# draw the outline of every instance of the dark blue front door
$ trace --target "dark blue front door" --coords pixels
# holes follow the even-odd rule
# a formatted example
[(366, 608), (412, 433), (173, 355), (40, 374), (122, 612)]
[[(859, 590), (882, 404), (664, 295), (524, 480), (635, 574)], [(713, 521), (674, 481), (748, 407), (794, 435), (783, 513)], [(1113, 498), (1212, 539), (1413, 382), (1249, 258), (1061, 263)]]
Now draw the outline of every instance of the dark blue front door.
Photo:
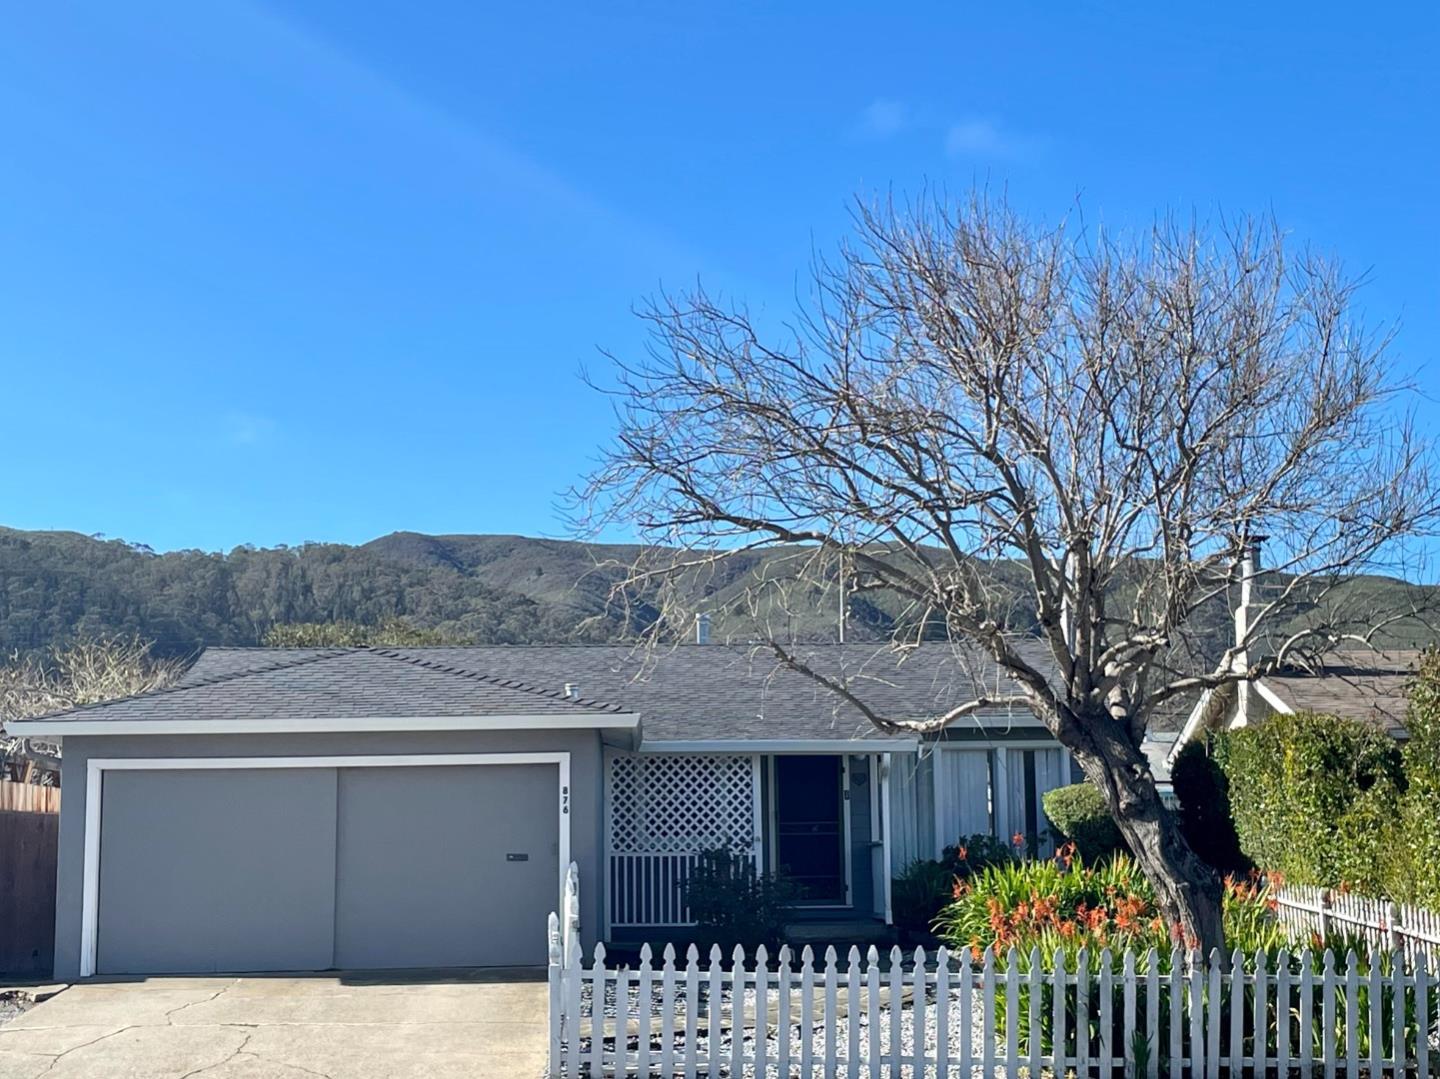
[(780, 756), (775, 759), (776, 851), (777, 869), (803, 889), (803, 902), (844, 904), (845, 892), (843, 776), (841, 756)]

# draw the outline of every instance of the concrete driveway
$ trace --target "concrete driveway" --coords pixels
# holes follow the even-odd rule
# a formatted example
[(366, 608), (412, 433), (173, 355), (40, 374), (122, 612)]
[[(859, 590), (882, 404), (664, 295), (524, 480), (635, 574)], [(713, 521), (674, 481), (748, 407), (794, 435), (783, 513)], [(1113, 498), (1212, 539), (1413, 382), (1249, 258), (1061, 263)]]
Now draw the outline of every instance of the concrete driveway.
[(229, 1079), (265, 1079), (307, 1075), (341, 1079), (482, 1079), (542, 1076), (545, 1064), (547, 1008), (545, 982), (529, 972), (485, 972), (441, 974), (207, 978), (153, 978), (139, 981), (93, 982), (73, 986), (0, 1027), (0, 1079)]

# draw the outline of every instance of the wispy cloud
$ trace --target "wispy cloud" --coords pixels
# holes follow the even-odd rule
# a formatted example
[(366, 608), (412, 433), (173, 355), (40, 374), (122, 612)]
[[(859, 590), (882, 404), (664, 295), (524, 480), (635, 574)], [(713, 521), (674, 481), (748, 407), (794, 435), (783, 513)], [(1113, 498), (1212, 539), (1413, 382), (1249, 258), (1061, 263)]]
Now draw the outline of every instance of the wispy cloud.
[(268, 417), (244, 412), (232, 411), (225, 415), (222, 425), (222, 431), (226, 441), (233, 446), (244, 447), (253, 447), (270, 441), (276, 434), (277, 426), (274, 420)]
[(887, 138), (896, 134), (910, 126), (911, 118), (910, 109), (902, 102), (891, 99), (877, 99), (864, 108), (859, 115), (855, 127), (856, 133), (864, 137), (873, 138)]
[(1031, 156), (1043, 149), (1044, 139), (1007, 130), (992, 120), (972, 118), (952, 125), (945, 134), (945, 150), (951, 157), (976, 157), (1013, 159)]

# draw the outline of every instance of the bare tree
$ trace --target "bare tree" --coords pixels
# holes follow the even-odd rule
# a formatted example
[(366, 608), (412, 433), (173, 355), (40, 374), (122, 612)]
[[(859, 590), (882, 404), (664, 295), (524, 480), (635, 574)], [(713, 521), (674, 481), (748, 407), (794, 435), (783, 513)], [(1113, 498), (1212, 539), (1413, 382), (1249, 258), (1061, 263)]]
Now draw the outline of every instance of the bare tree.
[(0, 764), (6, 777), (18, 781), (57, 779), (60, 767), (58, 746), (5, 735), (3, 725), (8, 720), (34, 717), (82, 705), (129, 696), (161, 688), (176, 679), (183, 665), (176, 661), (152, 657), (149, 643), (132, 636), (89, 639), (51, 647), (42, 657), (13, 655), (0, 668)]
[[(1358, 573), (1397, 573), (1436, 522), (1437, 500), (1428, 448), (1414, 435), (1403, 392), (1385, 359), (1388, 340), (1352, 318), (1354, 284), (1329, 263), (1304, 253), (1291, 257), (1273, 222), (1248, 220), (1215, 230), (1164, 221), (1141, 237), (1082, 236), (1025, 222), (1005, 204), (978, 193), (961, 202), (856, 209), (856, 238), (815, 270), (815, 292), (791, 327), (769, 326), (702, 291), (656, 299), (645, 309), (652, 345), (639, 360), (617, 360), (619, 437), (578, 497), (586, 527), (623, 523), (680, 554), (638, 567), (628, 584), (693, 574), (747, 549), (794, 545), (797, 579), (899, 597), (911, 615), (891, 650), (938, 631), (963, 655), (982, 655), (1008, 675), (1009, 686), (922, 723), (881, 713), (867, 703), (863, 680), (816, 671), (781, 633), (765, 642), (781, 663), (816, 678), (883, 729), (936, 729), (989, 708), (1024, 705), (1041, 720), (1099, 788), (1173, 924), (1205, 948), (1223, 943), (1219, 882), (1191, 850), (1159, 798), (1140, 743), (1152, 717), (1185, 699), (1271, 671), (1297, 650), (1318, 651), (1373, 636), (1395, 618), (1416, 616), (1416, 588), (1351, 588)], [(1259, 574), (1242, 554), (1268, 536), (1266, 591), (1249, 605), (1241, 637), (1219, 655), (1201, 646), (1201, 613), (1214, 610)], [(1052, 665), (1027, 663), (997, 602), (996, 569), (1018, 570)]]

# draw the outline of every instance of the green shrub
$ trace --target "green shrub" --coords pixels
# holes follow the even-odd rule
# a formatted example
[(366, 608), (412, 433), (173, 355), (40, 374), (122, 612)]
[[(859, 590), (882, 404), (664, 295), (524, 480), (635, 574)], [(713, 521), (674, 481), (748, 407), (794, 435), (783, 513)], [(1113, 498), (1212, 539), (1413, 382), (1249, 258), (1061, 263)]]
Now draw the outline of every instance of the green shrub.
[(1082, 861), (1093, 863), (1127, 848), (1101, 791), (1091, 783), (1083, 782), (1050, 790), (1042, 798), (1045, 815), (1060, 834), (1074, 843)]
[(1229, 781), (1210, 753), (1208, 744), (1200, 739), (1185, 744), (1170, 771), (1173, 788), (1180, 805), (1179, 815), (1182, 833), (1194, 852), (1222, 875), (1247, 873), (1254, 865), (1242, 850), (1231, 814)]
[[(1052, 970), (1057, 953), (1063, 956), (1067, 971), (1075, 971), (1084, 948), (1091, 973), (1097, 969), (1104, 949), (1110, 949), (1117, 968), (1124, 950), (1135, 950), (1139, 974), (1149, 972), (1148, 949), (1156, 949), (1158, 972), (1169, 972), (1172, 947), (1185, 944), (1158, 913), (1152, 888), (1129, 855), (1120, 854), (1095, 867), (1088, 866), (1077, 858), (992, 866), (963, 883), (936, 923), (939, 934), (952, 949), (969, 952), (977, 962), (992, 950), (997, 970), (1007, 969), (1013, 948), (1016, 968), (1028, 973), (1035, 950), (1043, 969)], [(1272, 971), (1280, 950), (1292, 944), (1276, 915), (1272, 897), (1262, 879), (1227, 879), (1224, 898), (1224, 925), (1227, 948), (1239, 948), (1251, 956), (1263, 952)], [(1123, 986), (1118, 977), (1112, 984), (1110, 1044), (1122, 1047), (1132, 1042), (1123, 1022)], [(1042, 1054), (1053, 1050), (1054, 986), (1042, 985), (1039, 1009)], [(1097, 987), (1092, 987), (1087, 1020), (1092, 1041), (1101, 1037)], [(1078, 1001), (1069, 993), (1061, 1004), (1071, 1031), (1078, 1020)], [(1009, 1001), (996, 999), (996, 1033), (1005, 1034)], [(1319, 948), (1332, 947), (1342, 954), (1347, 943), (1337, 936), (1329, 940), (1297, 942)], [(1028, 1015), (1030, 988), (1022, 983), (1017, 1000), (1020, 1016)], [(1029, 1053), (1030, 1024), (1023, 1022), (1017, 1032), (1021, 1053)], [(1159, 1027), (1163, 1032), (1169, 1023), (1168, 1000), (1162, 1000)], [(1165, 1053), (1169, 1047), (1163, 1039), (1158, 1051)]]
[(1018, 859), (1015, 851), (988, 834), (973, 834), (944, 849), (941, 860), (922, 859), (914, 862), (892, 880), (892, 904), (897, 926), (914, 931), (930, 932), (937, 915), (952, 898), (956, 883), (991, 865), (1013, 863)]
[(1410, 691), (1405, 724), (1410, 736), (1402, 751), (1407, 787), (1401, 800), (1397, 839), (1389, 848), (1394, 857), (1387, 867), (1387, 891), (1390, 898), (1440, 910), (1440, 654), (1431, 651), (1423, 657)]
[(781, 876), (760, 873), (751, 858), (722, 850), (702, 853), (684, 888), (684, 897), (701, 937), (728, 950), (738, 944), (750, 951), (761, 944), (773, 949), (778, 946), (789, 908), (799, 897), (799, 889), (794, 883)]
[(1402, 796), (1406, 787), (1400, 752), (1390, 737), (1372, 726), (1326, 714), (1275, 715), (1256, 725), (1220, 734), (1216, 740), (1216, 759), (1229, 781), (1231, 812), (1243, 852), (1257, 864), (1297, 883), (1334, 887), (1347, 886), (1368, 894), (1381, 894), (1386, 883), (1389, 848), (1396, 843)]
[(899, 928), (928, 933), (934, 920), (949, 899), (956, 877), (945, 863), (935, 860), (916, 860), (892, 880), (892, 902), (894, 921)]
[[(1062, 854), (1053, 859), (992, 866), (961, 882), (937, 922), (937, 934), (952, 948), (968, 948), (977, 954), (993, 948), (1001, 955), (1012, 947), (1024, 955), (1038, 947), (1048, 966), (1057, 950), (1073, 960), (1083, 946), (1094, 954), (1107, 947), (1117, 954), (1128, 948), (1140, 952), (1153, 947), (1167, 955), (1175, 944), (1186, 944), (1159, 914), (1153, 889), (1133, 858), (1123, 852), (1095, 866)], [(1274, 901), (1264, 880), (1258, 876), (1226, 878), (1224, 893), (1224, 924), (1227, 949), (1274, 954), (1290, 940), (1276, 916)]]

